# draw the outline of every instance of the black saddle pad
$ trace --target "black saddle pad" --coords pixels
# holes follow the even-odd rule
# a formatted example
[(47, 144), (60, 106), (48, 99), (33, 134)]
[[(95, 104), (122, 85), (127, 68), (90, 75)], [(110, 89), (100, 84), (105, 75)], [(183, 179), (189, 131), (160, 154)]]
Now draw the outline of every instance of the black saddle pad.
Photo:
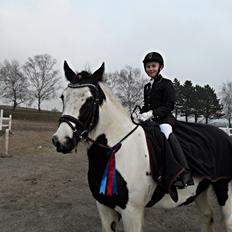
[(182, 121), (177, 121), (173, 128), (173, 130), (180, 143), (188, 161), (191, 170), (194, 176), (204, 177), (212, 181), (216, 181), (222, 178), (232, 178), (232, 138), (228, 136), (225, 132), (214, 126), (202, 124), (181, 122)]
[[(193, 176), (198, 177), (203, 177), (212, 181), (216, 181), (223, 178), (232, 179), (232, 138), (230, 137), (223, 131), (214, 126), (195, 123), (188, 123), (180, 121), (177, 121), (173, 127), (173, 131), (179, 141), (188, 161)], [(146, 121), (142, 125), (146, 135), (147, 143), (150, 155), (150, 159), (152, 175), (156, 182), (158, 181), (160, 176), (167, 176), (166, 182), (170, 182), (175, 177), (175, 173), (179, 172), (181, 167), (169, 156), (167, 151), (168, 144), (165, 137), (160, 130), (158, 122)]]

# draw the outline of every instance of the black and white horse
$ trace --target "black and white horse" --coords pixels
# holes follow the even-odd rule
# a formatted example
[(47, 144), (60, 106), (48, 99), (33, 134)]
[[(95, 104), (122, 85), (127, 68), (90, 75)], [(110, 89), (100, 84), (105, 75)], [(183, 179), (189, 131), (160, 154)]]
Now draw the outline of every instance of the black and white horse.
[[(124, 229), (127, 232), (141, 232), (143, 226), (144, 210), (147, 204), (151, 199), (157, 185), (149, 174), (151, 172), (147, 145), (145, 135), (143, 130), (140, 126), (134, 130), (135, 126), (131, 121), (128, 115), (121, 105), (106, 86), (101, 83), (104, 71), (104, 64), (96, 71), (92, 75), (84, 71), (77, 74), (71, 70), (65, 61), (64, 66), (65, 76), (69, 82), (68, 86), (63, 92), (61, 97), (63, 102), (63, 113), (60, 119), (60, 125), (52, 139), (56, 147), (58, 152), (67, 153), (71, 152), (77, 146), (79, 142), (84, 142), (88, 154), (89, 162), (88, 180), (90, 189), (96, 201), (101, 220), (103, 232), (109, 232), (116, 231), (118, 221), (122, 218)], [(200, 211), (202, 223), (201, 231), (208, 232), (212, 231), (213, 214), (207, 198), (207, 193), (210, 188), (204, 186), (204, 181), (200, 178), (194, 178), (194, 185), (183, 189), (178, 189), (178, 201), (174, 202), (167, 193), (153, 206), (157, 207), (170, 208), (179, 206), (190, 201), (190, 199), (194, 199)], [(114, 147), (126, 135), (131, 131), (134, 131), (127, 138), (121, 142), (122, 145), (115, 155), (117, 187), (117, 194), (108, 194), (100, 193), (100, 188), (105, 169), (110, 158), (109, 151), (109, 147)], [(231, 181), (225, 182), (217, 195), (224, 220), (226, 231), (232, 232), (232, 196)]]

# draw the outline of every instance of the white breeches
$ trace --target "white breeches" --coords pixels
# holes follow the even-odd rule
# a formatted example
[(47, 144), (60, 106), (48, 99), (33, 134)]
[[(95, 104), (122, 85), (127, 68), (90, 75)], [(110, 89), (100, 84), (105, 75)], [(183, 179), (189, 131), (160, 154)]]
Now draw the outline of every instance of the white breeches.
[(159, 125), (161, 132), (165, 135), (166, 139), (168, 139), (170, 134), (172, 133), (172, 126), (171, 125), (167, 123), (164, 123)]

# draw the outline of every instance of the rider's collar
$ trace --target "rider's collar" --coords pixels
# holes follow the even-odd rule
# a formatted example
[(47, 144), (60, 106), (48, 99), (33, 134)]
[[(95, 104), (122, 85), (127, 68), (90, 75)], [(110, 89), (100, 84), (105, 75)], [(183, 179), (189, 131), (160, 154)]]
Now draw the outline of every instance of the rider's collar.
[(151, 78), (149, 82), (152, 86), (154, 82), (154, 78)]

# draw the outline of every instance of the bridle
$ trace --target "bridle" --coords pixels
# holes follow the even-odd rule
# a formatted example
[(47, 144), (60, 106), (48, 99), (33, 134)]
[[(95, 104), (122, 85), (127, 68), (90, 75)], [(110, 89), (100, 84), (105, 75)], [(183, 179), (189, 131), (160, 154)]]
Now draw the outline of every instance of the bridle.
[[(68, 87), (73, 88), (77, 88), (88, 87), (93, 90), (94, 90), (95, 94), (94, 100), (93, 103), (93, 108), (92, 113), (88, 118), (88, 119), (85, 123), (80, 121), (79, 119), (69, 115), (62, 115), (59, 120), (59, 124), (63, 123), (64, 122), (68, 124), (72, 130), (73, 132), (73, 136), (80, 140), (86, 140), (98, 145), (98, 146), (111, 149), (115, 147), (116, 146), (111, 147), (100, 143), (93, 139), (88, 136), (89, 132), (94, 128), (96, 114), (98, 114), (99, 110), (100, 101), (99, 96), (99, 91), (97, 87), (95, 85), (91, 84), (74, 84), (70, 83), (69, 82)], [(121, 143), (123, 141), (128, 137), (138, 128), (139, 124), (136, 124), (135, 128), (133, 129), (121, 139), (120, 140), (116, 145)], [(77, 132), (81, 129), (81, 132), (78, 136)]]
[[(72, 130), (73, 131), (73, 135), (77, 137), (79, 139), (83, 139), (87, 138), (89, 133), (94, 127), (95, 115), (98, 113), (99, 109), (99, 91), (97, 87), (95, 85), (91, 84), (74, 84), (70, 83), (69, 82), (68, 87), (73, 88), (79, 88), (88, 87), (92, 90), (94, 91), (94, 95), (93, 108), (92, 112), (87, 119), (86, 122), (83, 122), (79, 120), (79, 119), (69, 115), (62, 115), (59, 120), (59, 124), (63, 123), (64, 122), (68, 124)], [(81, 132), (78, 136), (77, 132), (81, 129)]]

